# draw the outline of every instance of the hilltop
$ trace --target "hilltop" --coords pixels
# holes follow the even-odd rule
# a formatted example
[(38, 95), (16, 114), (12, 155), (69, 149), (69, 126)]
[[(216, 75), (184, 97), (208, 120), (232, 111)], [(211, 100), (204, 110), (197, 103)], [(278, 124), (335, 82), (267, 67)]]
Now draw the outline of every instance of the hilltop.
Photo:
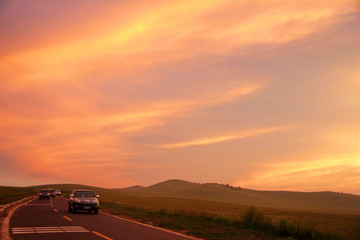
[(360, 214), (360, 196), (356, 195), (332, 192), (304, 192), (282, 191), (261, 191), (234, 187), (227, 185), (212, 183), (198, 184), (200, 183), (193, 183), (181, 180), (169, 180), (146, 187), (135, 186), (118, 190), (121, 191), (134, 193), (145, 196), (149, 196), (190, 199), (194, 199), (219, 202), (245, 205), (261, 207), (290, 209), (307, 210), (336, 213)]

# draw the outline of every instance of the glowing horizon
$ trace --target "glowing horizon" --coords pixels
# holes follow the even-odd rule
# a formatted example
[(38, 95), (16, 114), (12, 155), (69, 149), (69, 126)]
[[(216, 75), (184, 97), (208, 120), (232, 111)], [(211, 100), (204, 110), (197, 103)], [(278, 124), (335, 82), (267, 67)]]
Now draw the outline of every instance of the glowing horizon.
[(213, 0), (204, 2), (184, 1), (106, 1), (91, 0), (85, 5), (71, 1), (52, 2), (19, 0), (0, 3), (0, 137), (0, 185), (26, 186), (47, 183), (75, 183), (109, 187), (127, 187), (133, 185), (149, 185), (173, 178), (196, 182), (215, 182), (250, 188), (269, 190), (319, 191), (326, 190), (360, 194), (360, 124), (359, 108), (360, 74), (357, 62), (360, 58), (359, 5), (355, 0), (311, 1), (225, 1)]

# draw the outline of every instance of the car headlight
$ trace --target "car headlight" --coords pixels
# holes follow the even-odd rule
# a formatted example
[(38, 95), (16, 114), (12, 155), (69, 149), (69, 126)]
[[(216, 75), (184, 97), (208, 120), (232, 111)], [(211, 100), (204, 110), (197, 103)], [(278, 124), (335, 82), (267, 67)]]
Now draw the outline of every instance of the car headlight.
[(80, 199), (76, 198), (75, 197), (75, 202), (80, 203), (82, 201)]
[(50, 195), (50, 193), (47, 193), (47, 195)]

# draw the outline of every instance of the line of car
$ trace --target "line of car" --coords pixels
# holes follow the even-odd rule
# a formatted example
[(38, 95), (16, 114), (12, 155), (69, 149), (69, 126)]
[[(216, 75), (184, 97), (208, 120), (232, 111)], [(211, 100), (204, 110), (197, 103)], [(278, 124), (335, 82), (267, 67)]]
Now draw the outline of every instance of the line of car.
[[(76, 211), (81, 210), (87, 211), (90, 213), (98, 214), (99, 208), (99, 202), (98, 198), (100, 197), (99, 195), (95, 195), (94, 191), (87, 189), (74, 189), (70, 195), (69, 199), (68, 200), (68, 211), (74, 213), (76, 213)], [(55, 196), (61, 196), (61, 192), (60, 190), (48, 189), (42, 189), (39, 193), (39, 200), (44, 198), (49, 199), (51, 197), (55, 198)]]
[(42, 198), (50, 199), (50, 197), (56, 198), (54, 197), (57, 196), (61, 196), (61, 192), (60, 190), (48, 189), (43, 189), (39, 192), (38, 197), (39, 195), (39, 200), (44, 199)]

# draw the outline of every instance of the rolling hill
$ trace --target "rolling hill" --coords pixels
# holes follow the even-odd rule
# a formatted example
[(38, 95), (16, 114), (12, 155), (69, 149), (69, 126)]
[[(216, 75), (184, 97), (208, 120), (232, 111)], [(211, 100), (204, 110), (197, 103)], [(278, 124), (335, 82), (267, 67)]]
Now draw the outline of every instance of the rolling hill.
[(280, 191), (262, 191), (240, 188), (235, 188), (228, 185), (224, 185), (213, 183), (200, 184), (188, 182), (181, 180), (170, 180), (147, 187), (141, 187), (137, 186), (132, 188), (120, 189), (119, 191), (129, 192), (145, 196), (149, 196), (190, 199), (194, 199), (237, 204), (261, 207), (307, 210), (335, 213), (360, 214), (360, 196), (356, 195), (331, 192), (302, 192)]

